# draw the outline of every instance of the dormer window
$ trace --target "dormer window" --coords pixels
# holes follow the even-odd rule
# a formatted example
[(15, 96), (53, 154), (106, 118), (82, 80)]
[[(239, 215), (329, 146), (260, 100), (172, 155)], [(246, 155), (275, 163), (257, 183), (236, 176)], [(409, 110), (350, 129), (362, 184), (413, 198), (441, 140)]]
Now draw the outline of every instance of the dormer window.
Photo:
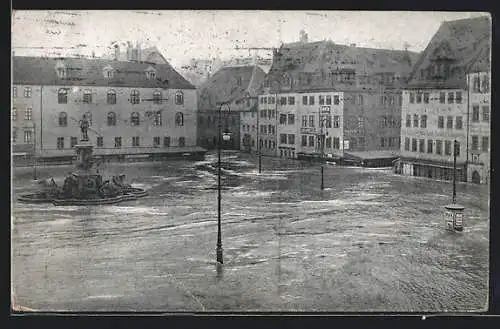
[(147, 79), (155, 79), (156, 77), (156, 70), (152, 67), (151, 66), (147, 68), (145, 72), (146, 74)]
[(63, 79), (67, 77), (67, 70), (63, 62), (59, 61), (58, 61), (56, 65), (56, 70), (57, 74), (60, 79)]
[(109, 65), (103, 68), (103, 73), (104, 77), (110, 79), (108, 78), (113, 78), (114, 76), (114, 69), (110, 66)]

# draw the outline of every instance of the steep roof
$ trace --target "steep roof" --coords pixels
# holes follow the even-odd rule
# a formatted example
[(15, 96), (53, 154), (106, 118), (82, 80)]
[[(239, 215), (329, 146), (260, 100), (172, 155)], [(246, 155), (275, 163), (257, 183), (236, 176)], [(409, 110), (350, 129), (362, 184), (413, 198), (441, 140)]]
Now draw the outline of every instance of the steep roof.
[[(240, 99), (249, 96), (256, 97), (258, 89), (265, 77), (265, 72), (257, 66), (237, 66), (235, 67), (225, 67), (220, 69), (203, 84), (199, 90), (198, 104), (200, 110), (209, 109), (213, 109), (216, 105), (217, 102), (230, 101)], [(238, 79), (241, 78), (241, 85), (238, 85)]]
[[(13, 84), (51, 85), (105, 86), (122, 87), (153, 88), (194, 89), (196, 88), (185, 79), (168, 64), (158, 64), (118, 61), (102, 59), (72, 58), (23, 57), (16, 55), (13, 59)], [(67, 70), (67, 78), (62, 79), (57, 76), (56, 66), (61, 65), (62, 63)], [(148, 79), (145, 72), (150, 66), (156, 70), (156, 78), (152, 79)], [(110, 66), (115, 72), (112, 78), (105, 77), (103, 69)]]
[[(466, 84), (465, 74), (470, 71), (477, 58), (483, 56), (483, 60), (489, 61), (489, 51), (491, 40), (491, 23), (488, 16), (484, 16), (476, 18), (466, 19), (443, 22), (427, 46), (419, 60), (414, 67), (408, 83), (408, 88), (464, 88)], [(449, 71), (447, 75), (439, 71), (435, 65), (441, 63), (448, 65)]]
[[(335, 44), (331, 41), (318, 41), (316, 42), (304, 43), (298, 42), (294, 43), (284, 44), (274, 55), (273, 63), (268, 75), (269, 81), (275, 81), (281, 78), (286, 73), (295, 79), (301, 74), (324, 74), (326, 77), (331, 71), (348, 70), (355, 70), (357, 74), (363, 74), (370, 76), (380, 73), (396, 73), (403, 77), (408, 77), (412, 66), (420, 54), (408, 51), (367, 48)], [(307, 89), (324, 88), (324, 79), (320, 80), (318, 83), (309, 85)], [(301, 89), (303, 86), (297, 85), (291, 88), (295, 90)]]

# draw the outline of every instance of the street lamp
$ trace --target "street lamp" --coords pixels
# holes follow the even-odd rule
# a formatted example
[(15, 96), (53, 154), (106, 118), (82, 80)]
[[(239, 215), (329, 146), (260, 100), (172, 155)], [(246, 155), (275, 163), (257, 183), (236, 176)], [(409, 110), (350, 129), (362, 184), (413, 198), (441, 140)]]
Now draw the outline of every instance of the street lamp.
[(446, 210), (446, 221), (448, 229), (454, 231), (463, 231), (464, 211), (465, 207), (456, 203), (456, 159), (459, 148), (459, 144), (457, 140), (454, 140), (453, 149), (453, 181), (452, 200), (452, 204), (445, 206)]
[(330, 115), (331, 111), (330, 106), (320, 106), (320, 109), (318, 113), (319, 114), (320, 134), (319, 143), (320, 141), (321, 172), (321, 187), (320, 185), (321, 190), (324, 190), (324, 155), (325, 137), (326, 137), (323, 131), (325, 124), (331, 120), (331, 116)]
[(221, 234), (221, 136), (223, 141), (229, 141), (231, 137), (231, 133), (227, 131), (227, 126), (224, 133), (222, 133), (222, 108), (225, 104), (228, 108), (228, 112), (230, 112), (229, 102), (222, 102), (217, 104), (219, 106), (218, 113), (219, 124), (218, 131), (218, 230), (217, 235), (216, 256), (216, 260), (218, 264), (223, 264), (223, 252)]

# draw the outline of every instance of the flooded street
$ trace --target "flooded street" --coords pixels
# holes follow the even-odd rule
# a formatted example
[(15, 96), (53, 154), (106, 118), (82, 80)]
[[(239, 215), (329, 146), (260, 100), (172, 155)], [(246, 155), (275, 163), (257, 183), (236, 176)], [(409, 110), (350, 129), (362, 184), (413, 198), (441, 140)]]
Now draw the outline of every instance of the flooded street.
[[(12, 285), (16, 303), (34, 309), (44, 311), (292, 311), (358, 312), (363, 311), (415, 312), (478, 311), (487, 308), (489, 243), (489, 190), (487, 186), (457, 183), (457, 201), (465, 206), (465, 229), (461, 234), (445, 231), (444, 206), (451, 202), (452, 183), (394, 175), (391, 170), (332, 166), (325, 166), (325, 191), (320, 190), (320, 165), (307, 165), (296, 161), (262, 158), (262, 174), (257, 171), (257, 159), (227, 152), (224, 157), (224, 189), (222, 193), (222, 239), (224, 251), (223, 270), (216, 271), (215, 254), (217, 231), (217, 177), (214, 170), (215, 156), (210, 154), (204, 162), (177, 161), (158, 163), (108, 164), (105, 173), (124, 173), (134, 186), (149, 189), (148, 197), (111, 206), (74, 207), (13, 203), (12, 250)], [(29, 169), (16, 168), (13, 174), (13, 197), (36, 188)], [(72, 167), (38, 168), (39, 176), (62, 179)]]

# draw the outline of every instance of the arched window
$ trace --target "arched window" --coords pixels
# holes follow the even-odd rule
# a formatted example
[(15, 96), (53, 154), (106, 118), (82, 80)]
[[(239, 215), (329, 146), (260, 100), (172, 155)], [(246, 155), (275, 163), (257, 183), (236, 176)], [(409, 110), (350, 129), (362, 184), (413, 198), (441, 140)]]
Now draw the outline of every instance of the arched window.
[(153, 124), (156, 126), (161, 126), (162, 124), (162, 122), (161, 111), (158, 111), (154, 113), (154, 119)]
[(179, 112), (177, 112), (175, 116), (175, 122), (176, 126), (184, 126), (184, 122), (183, 113)]
[(64, 88), (62, 88), (58, 90), (58, 103), (61, 104), (67, 104), (67, 98), (68, 90)]
[(67, 125), (67, 113), (65, 112), (61, 112), (60, 111), (58, 120), (59, 122), (59, 126), (61, 126), (66, 127)]
[(134, 89), (134, 90), (131, 91), (130, 96), (130, 102), (133, 104), (139, 104), (140, 100), (140, 95), (139, 91)]
[(116, 94), (115, 90), (109, 90), (107, 93), (107, 104), (116, 104)]
[(133, 112), (131, 115), (131, 124), (135, 126), (138, 126), (140, 123), (140, 117), (138, 112)]
[(178, 105), (182, 105), (184, 104), (183, 93), (182, 91), (177, 91), (175, 95), (175, 104)]
[(115, 126), (116, 124), (116, 116), (115, 112), (108, 112), (107, 117), (107, 125), (110, 126)]
[(92, 125), (92, 114), (89, 112), (87, 112), (84, 114), (84, 118), (88, 121), (89, 125)]
[(153, 94), (153, 100), (154, 104), (161, 104), (162, 102), (162, 93), (159, 91), (154, 91)]
[(86, 89), (85, 91), (84, 89), (84, 95), (83, 102), (88, 104), (92, 103), (92, 91), (90, 89)]

